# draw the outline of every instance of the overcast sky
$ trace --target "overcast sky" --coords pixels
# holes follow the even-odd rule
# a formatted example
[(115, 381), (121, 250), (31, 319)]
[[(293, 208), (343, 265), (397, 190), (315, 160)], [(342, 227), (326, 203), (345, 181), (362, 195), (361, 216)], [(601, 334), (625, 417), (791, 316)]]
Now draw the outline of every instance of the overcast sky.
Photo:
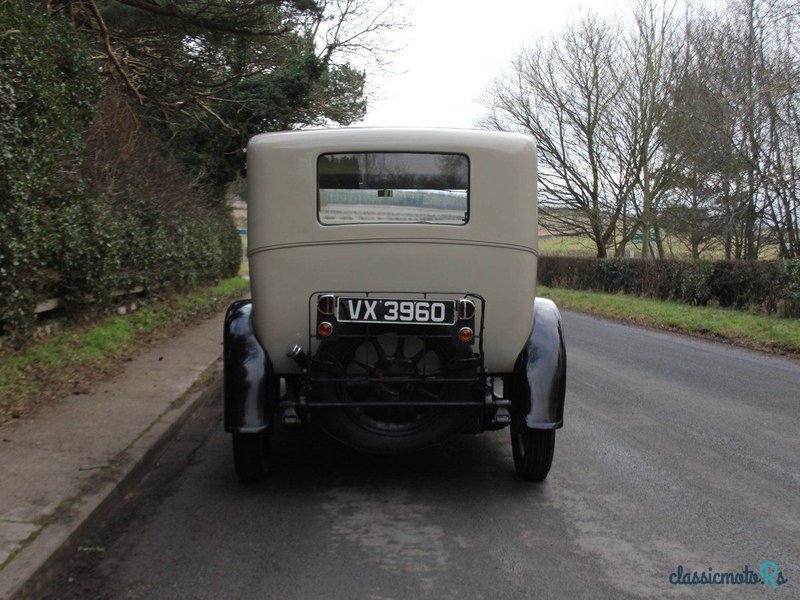
[(412, 126), (473, 127), (485, 111), (477, 100), (495, 77), (508, 67), (509, 62), (526, 41), (556, 30), (587, 6), (601, 14), (613, 14), (631, 4), (626, 0), (408, 0), (408, 6), (412, 9), (409, 27), (396, 36), (406, 46), (393, 57), (393, 74), (370, 77), (370, 91), (376, 96), (371, 103), (366, 118), (358, 125), (379, 126)]

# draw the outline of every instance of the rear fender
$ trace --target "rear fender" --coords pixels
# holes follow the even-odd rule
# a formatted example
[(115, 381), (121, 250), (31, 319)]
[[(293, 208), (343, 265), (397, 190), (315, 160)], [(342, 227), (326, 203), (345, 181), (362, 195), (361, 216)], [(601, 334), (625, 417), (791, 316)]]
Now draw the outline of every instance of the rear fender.
[(536, 298), (534, 302), (534, 325), (528, 340), (516, 362), (512, 382), (512, 399), (515, 411), (522, 416), (528, 428), (535, 429), (556, 429), (562, 427), (566, 384), (566, 354), (560, 313), (554, 302), (545, 298)]
[(252, 304), (251, 300), (241, 300), (231, 304), (227, 311), (224, 324), (224, 424), (226, 432), (245, 433), (254, 433), (270, 429), (272, 425), (272, 412), (279, 393), (279, 381), (275, 375), (269, 357), (255, 336), (251, 319)]

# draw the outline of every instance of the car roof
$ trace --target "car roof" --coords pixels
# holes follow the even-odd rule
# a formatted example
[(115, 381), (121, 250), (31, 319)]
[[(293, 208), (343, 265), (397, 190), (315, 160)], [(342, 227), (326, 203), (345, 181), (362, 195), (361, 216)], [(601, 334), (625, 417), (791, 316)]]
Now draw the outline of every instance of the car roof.
[(411, 150), (422, 151), (427, 148), (440, 148), (444, 145), (456, 145), (463, 149), (471, 147), (483, 148), (490, 147), (514, 147), (533, 144), (531, 137), (518, 133), (476, 129), (442, 128), (374, 127), (344, 127), (295, 130), (260, 134), (253, 137), (248, 147), (264, 144), (272, 146), (307, 147), (318, 147), (332, 145), (337, 145), (344, 148), (351, 144), (359, 147), (348, 148), (352, 151), (367, 151), (364, 149), (371, 146), (374, 150), (397, 151), (398, 146)]

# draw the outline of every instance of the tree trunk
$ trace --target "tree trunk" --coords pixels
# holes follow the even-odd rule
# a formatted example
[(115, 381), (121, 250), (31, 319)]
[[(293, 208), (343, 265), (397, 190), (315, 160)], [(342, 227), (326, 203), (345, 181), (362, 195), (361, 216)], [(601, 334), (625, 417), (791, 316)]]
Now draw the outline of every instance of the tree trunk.
[(663, 239), (661, 233), (660, 227), (656, 223), (653, 228), (656, 240), (656, 246), (658, 253), (658, 258), (662, 260), (666, 257), (664, 248)]
[(607, 258), (607, 251), (602, 239), (598, 236), (595, 240), (597, 254), (596, 255), (597, 258)]

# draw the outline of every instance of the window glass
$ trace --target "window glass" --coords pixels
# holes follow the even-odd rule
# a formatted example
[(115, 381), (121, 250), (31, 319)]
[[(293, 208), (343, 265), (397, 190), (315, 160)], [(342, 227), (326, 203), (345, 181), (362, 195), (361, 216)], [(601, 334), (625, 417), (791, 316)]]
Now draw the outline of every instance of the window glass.
[(369, 152), (359, 153), (324, 154), (318, 159), (318, 219), (325, 225), (364, 223), (422, 223), (462, 225), (468, 221), (469, 161), (465, 154), (427, 153)]

